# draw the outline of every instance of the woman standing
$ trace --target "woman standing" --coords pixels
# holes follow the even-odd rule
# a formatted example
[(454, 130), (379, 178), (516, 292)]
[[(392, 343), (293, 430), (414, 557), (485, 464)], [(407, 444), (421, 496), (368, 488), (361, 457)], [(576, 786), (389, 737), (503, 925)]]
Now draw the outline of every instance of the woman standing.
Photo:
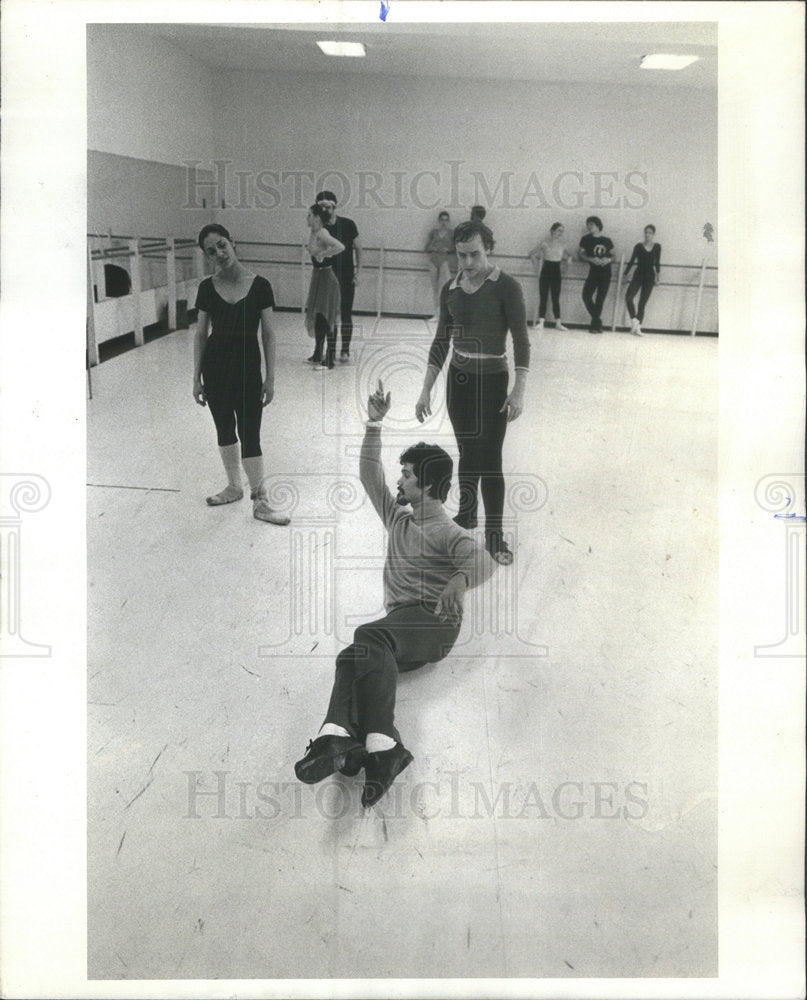
[[(275, 342), (271, 321), (274, 298), (269, 281), (247, 270), (237, 258), (235, 245), (226, 229), (219, 224), (209, 224), (199, 232), (198, 243), (207, 258), (216, 264), (215, 274), (200, 283), (195, 304), (198, 314), (194, 343), (194, 398), (200, 406), (208, 405), (216, 426), (219, 449), (228, 480), (227, 486), (217, 494), (207, 497), (207, 505), (214, 506), (235, 502), (243, 498), (241, 465), (249, 478), (254, 518), (276, 524), (289, 524), (289, 518), (278, 514), (268, 505), (265, 492), (263, 461), (260, 443), (260, 428), (263, 408), (272, 401), (274, 394)], [(266, 372), (264, 380), (261, 374), (261, 353), (257, 336), (259, 325)]]
[(561, 269), (563, 262), (573, 259), (566, 247), (564, 236), (565, 231), (562, 223), (556, 222), (550, 227), (550, 235), (530, 252), (529, 256), (539, 274), (539, 312), (538, 329), (543, 329), (546, 315), (549, 295), (551, 294), (556, 329), (563, 331), (567, 329), (562, 323), (561, 318), (560, 295), (562, 278)]
[[(428, 366), (415, 412), (420, 423), (430, 414), (431, 390), (451, 348), (451, 360), (447, 375), (447, 407), (459, 450), (458, 478), (460, 490), (459, 511), (454, 522), (469, 530), (477, 525), (477, 497), (480, 484), (485, 511), (485, 534), (487, 551), (500, 565), (510, 565), (514, 557), (503, 536), (504, 483), (502, 453), (507, 424), (521, 415), (530, 355), (524, 301), (520, 283), (487, 260), (494, 247), (493, 233), (479, 220), (468, 220), (453, 230), (459, 271), (456, 278), (442, 288), (438, 327), (428, 357)], [(512, 335), (515, 370), (514, 386), (508, 391), (509, 375), (506, 350), (507, 331)]]
[[(636, 269), (626, 292), (626, 303), (631, 322), (631, 331), (634, 335), (642, 336), (641, 324), (644, 319), (645, 307), (655, 285), (659, 283), (661, 245), (654, 242), (656, 227), (651, 224), (644, 228), (644, 242), (634, 246), (632, 255), (622, 277), (626, 279), (631, 268), (635, 263)], [(633, 308), (636, 291), (640, 291), (638, 309)]]
[(453, 232), (450, 226), (450, 214), (446, 211), (441, 211), (438, 217), (438, 227), (431, 230), (424, 250), (429, 256), (429, 267), (431, 274), (434, 302), (434, 315), (430, 318), (435, 321), (439, 315), (440, 292), (444, 284), (450, 279), (452, 269), (451, 264), (456, 262), (454, 253)]
[(306, 307), (306, 328), (309, 335), (315, 338), (314, 354), (305, 361), (314, 365), (316, 370), (330, 370), (334, 367), (338, 324), (341, 304), (339, 283), (330, 264), (330, 259), (345, 250), (343, 243), (331, 236), (325, 227), (330, 216), (327, 208), (319, 204), (315, 204), (310, 207), (307, 219), (310, 231), (307, 247), (311, 256), (313, 268)]

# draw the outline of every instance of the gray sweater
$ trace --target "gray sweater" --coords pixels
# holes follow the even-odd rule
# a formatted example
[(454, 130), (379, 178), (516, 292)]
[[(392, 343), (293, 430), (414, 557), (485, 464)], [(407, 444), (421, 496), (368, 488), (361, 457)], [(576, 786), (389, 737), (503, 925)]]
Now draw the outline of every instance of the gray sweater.
[(495, 570), (495, 565), (485, 551), (467, 531), (457, 525), (442, 508), (425, 521), (417, 522), (411, 510), (399, 505), (386, 485), (381, 458), (381, 428), (367, 427), (360, 457), (360, 476), (362, 484), (388, 532), (387, 552), (383, 576), (385, 607), (388, 613), (398, 607), (417, 604), (431, 611), (450, 578), (460, 571), (464, 574), (469, 588), (483, 582)]

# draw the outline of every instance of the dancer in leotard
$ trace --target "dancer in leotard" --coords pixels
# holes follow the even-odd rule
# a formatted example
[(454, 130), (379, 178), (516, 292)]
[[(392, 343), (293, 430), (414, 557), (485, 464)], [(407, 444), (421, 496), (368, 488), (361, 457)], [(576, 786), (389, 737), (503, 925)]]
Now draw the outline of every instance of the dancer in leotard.
[[(440, 314), (437, 331), (429, 353), (427, 371), (415, 411), (419, 422), (430, 414), (430, 392), (452, 346), (452, 356), (447, 375), (447, 408), (458, 445), (460, 500), (456, 523), (469, 530), (477, 524), (477, 495), (480, 484), (485, 510), (486, 549), (499, 564), (510, 565), (514, 557), (503, 537), (504, 479), (502, 469), (502, 450), (508, 422), (521, 415), (530, 353), (523, 294), (520, 283), (487, 260), (495, 245), (491, 230), (478, 220), (469, 220), (455, 228), (454, 237), (459, 270), (456, 278), (442, 288)], [(515, 367), (515, 383), (509, 394), (506, 343), (508, 329), (512, 335)]]
[(546, 315), (549, 295), (551, 293), (556, 330), (567, 331), (561, 320), (560, 294), (561, 288), (561, 268), (563, 263), (573, 258), (566, 248), (564, 236), (565, 229), (561, 223), (557, 222), (551, 226), (549, 238), (543, 240), (528, 254), (539, 274), (539, 312), (538, 329), (543, 329)]
[[(634, 335), (643, 336), (641, 325), (644, 320), (645, 307), (655, 285), (659, 283), (661, 245), (655, 242), (655, 227), (651, 224), (644, 228), (644, 242), (634, 246), (632, 255), (625, 268), (623, 277), (626, 279), (631, 268), (635, 263), (636, 269), (627, 289), (625, 299), (631, 322), (631, 331)], [(634, 301), (637, 291), (640, 291), (638, 309), (634, 308)]]
[(329, 216), (327, 208), (315, 203), (310, 207), (307, 219), (310, 230), (308, 245), (313, 268), (306, 307), (306, 327), (309, 335), (315, 338), (314, 353), (306, 361), (313, 364), (316, 370), (333, 370), (336, 350), (337, 328), (340, 312), (340, 287), (329, 260), (344, 251), (344, 244), (330, 235), (325, 226)]
[[(221, 457), (229, 482), (221, 492), (207, 498), (208, 506), (218, 506), (240, 500), (243, 496), (241, 465), (249, 478), (254, 518), (276, 524), (288, 524), (290, 519), (277, 513), (268, 505), (264, 485), (264, 470), (260, 439), (262, 409), (272, 401), (274, 394), (275, 338), (271, 323), (274, 301), (272, 288), (268, 280), (249, 271), (238, 261), (233, 240), (224, 226), (209, 224), (200, 231), (198, 242), (206, 257), (216, 264), (216, 273), (200, 282), (196, 302), (198, 316), (194, 344), (194, 373), (193, 396), (200, 406), (208, 405), (215, 423)], [(261, 353), (257, 336), (260, 325), (265, 367), (265, 379), (261, 374)]]
[(453, 231), (450, 225), (450, 214), (446, 211), (441, 211), (438, 218), (439, 226), (431, 230), (424, 250), (429, 256), (429, 263), (434, 299), (434, 314), (431, 319), (438, 320), (440, 292), (444, 284), (451, 278), (451, 261), (455, 263), (456, 259), (454, 252)]

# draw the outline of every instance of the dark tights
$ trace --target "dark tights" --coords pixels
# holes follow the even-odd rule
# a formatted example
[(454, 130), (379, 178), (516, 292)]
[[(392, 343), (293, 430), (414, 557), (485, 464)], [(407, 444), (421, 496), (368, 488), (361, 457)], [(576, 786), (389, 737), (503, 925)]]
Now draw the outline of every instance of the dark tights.
[(507, 413), (500, 411), (507, 397), (508, 371), (482, 374), (472, 371), (464, 371), (452, 363), (449, 367), (447, 382), (447, 405), (459, 452), (458, 480), (460, 489), (460, 502), (458, 522), (471, 527), (476, 519), (478, 502), (477, 493), (480, 483), (485, 512), (485, 530), (488, 543), (501, 538), (505, 488), (502, 466), (502, 449), (507, 426)]
[(546, 315), (549, 295), (551, 293), (552, 303), (555, 320), (559, 322), (561, 318), (560, 305), (561, 273), (561, 263), (554, 261), (544, 261), (539, 278), (539, 318), (544, 319)]
[[(645, 307), (654, 287), (654, 279), (651, 275), (650, 279), (642, 278), (635, 274), (628, 287), (626, 294), (626, 303), (629, 315), (631, 319), (638, 318), (641, 324), (644, 319)], [(639, 296), (638, 311), (634, 306), (634, 299), (638, 290), (640, 292)]]
[[(336, 349), (337, 335), (336, 328), (331, 328), (325, 318), (321, 313), (317, 313), (315, 317), (315, 342), (314, 359), (320, 360), (330, 368), (334, 366)], [(327, 339), (327, 353), (323, 357), (323, 349)]]
[(241, 458), (247, 458), (261, 456), (260, 435), (262, 412), (262, 386), (259, 373), (256, 378), (247, 379), (243, 387), (231, 387), (230, 391), (205, 384), (206, 400), (216, 427), (218, 443), (220, 447), (225, 447), (241, 442)]

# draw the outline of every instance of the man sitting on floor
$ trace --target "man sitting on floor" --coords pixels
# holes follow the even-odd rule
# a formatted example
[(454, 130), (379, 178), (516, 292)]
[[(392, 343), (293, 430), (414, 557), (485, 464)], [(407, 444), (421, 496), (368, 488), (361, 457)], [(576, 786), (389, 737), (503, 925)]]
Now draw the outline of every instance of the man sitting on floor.
[(360, 479), (389, 536), (383, 576), (386, 616), (355, 629), (354, 642), (337, 656), (335, 678), (325, 722), (294, 770), (299, 780), (314, 784), (338, 770), (352, 776), (365, 769), (362, 805), (367, 808), (377, 802), (414, 757), (403, 745), (393, 722), (398, 672), (443, 659), (453, 647), (461, 626), (465, 590), (487, 581), (497, 566), (480, 544), (445, 512), (443, 505), (449, 491), (454, 462), (442, 448), (420, 442), (400, 455), (401, 471), (395, 499), (386, 485), (381, 460), (381, 424), (391, 404), (379, 380), (377, 391), (369, 397), (367, 425), (360, 455)]

